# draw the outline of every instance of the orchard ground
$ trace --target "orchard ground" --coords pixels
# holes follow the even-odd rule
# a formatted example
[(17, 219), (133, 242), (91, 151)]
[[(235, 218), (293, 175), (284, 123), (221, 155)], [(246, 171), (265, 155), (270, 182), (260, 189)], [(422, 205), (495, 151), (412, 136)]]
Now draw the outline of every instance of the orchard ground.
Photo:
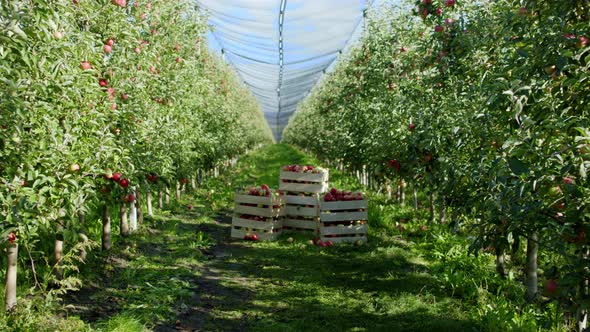
[[(447, 225), (426, 224), (426, 213), (400, 207), (379, 194), (371, 193), (369, 242), (367, 246), (341, 245), (322, 249), (308, 244), (309, 235), (283, 235), (277, 242), (249, 242), (229, 238), (234, 188), (265, 183), (276, 189), (280, 167), (287, 164), (318, 165), (316, 160), (287, 145), (270, 145), (243, 157), (235, 168), (226, 170), (219, 178), (209, 179), (196, 191), (147, 219), (138, 232), (126, 239), (116, 238), (110, 254), (92, 253), (88, 263), (80, 269), (84, 287), (78, 292), (66, 294), (60, 312), (52, 311), (36, 318), (39, 330), (168, 331), (302, 331), (306, 330), (349, 331), (450, 331), (493, 330), (506, 327), (524, 331), (536, 330), (542, 322), (551, 330), (551, 321), (540, 319), (538, 309), (519, 307), (523, 292), (516, 281), (495, 281), (492, 255), (467, 256), (469, 241), (459, 234), (453, 234)], [(362, 190), (355, 178), (330, 170), (330, 186), (350, 190)], [(410, 219), (401, 232), (398, 219)], [(287, 241), (288, 236), (295, 239), (293, 243)]]

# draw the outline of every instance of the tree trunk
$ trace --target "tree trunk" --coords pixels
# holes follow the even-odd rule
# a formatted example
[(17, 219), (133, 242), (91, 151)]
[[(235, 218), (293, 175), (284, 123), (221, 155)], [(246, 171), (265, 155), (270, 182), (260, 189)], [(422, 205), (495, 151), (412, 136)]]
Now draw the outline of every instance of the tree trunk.
[(151, 218), (153, 216), (152, 201), (152, 195), (151, 191), (148, 190), (146, 195), (147, 213)]
[(513, 242), (511, 246), (511, 262), (515, 265), (520, 265), (522, 264), (521, 255), (519, 255), (520, 245), (520, 236), (516, 235), (513, 234)]
[(168, 207), (170, 204), (170, 191), (169, 187), (166, 187), (165, 190), (165, 203)]
[(504, 250), (500, 248), (496, 248), (496, 270), (500, 277), (504, 279), (506, 278), (505, 265), (505, 255)]
[(163, 209), (163, 193), (161, 189), (158, 192), (158, 207), (159, 209)]
[(387, 193), (387, 197), (389, 201), (392, 199), (392, 187), (390, 183), (388, 182), (386, 186)]
[[(81, 212), (78, 212), (78, 218), (80, 226), (80, 231), (78, 235), (79, 242), (84, 243), (88, 242), (88, 238), (86, 234), (86, 223), (85, 214)], [(87, 254), (86, 250), (83, 246), (81, 249), (80, 256), (81, 260), (84, 261), (86, 260)]]
[(129, 216), (129, 222), (130, 230), (131, 232), (135, 232), (137, 229), (137, 210), (135, 205), (135, 201), (131, 202), (130, 201)]
[(435, 220), (435, 211), (434, 196), (434, 192), (432, 188), (430, 188), (429, 199), (429, 211), (430, 215), (429, 218), (429, 222), (433, 223)]
[[(587, 331), (588, 321), (588, 309), (586, 308), (578, 307), (576, 314), (577, 331), (584, 332), (582, 331)], [(588, 301), (589, 293), (589, 279), (583, 279), (580, 284), (580, 299), (583, 301)], [(585, 249), (581, 251), (580, 255), (583, 261), (587, 260), (590, 253), (589, 249)]]
[(17, 273), (18, 251), (18, 244), (14, 243), (7, 246), (7, 266), (6, 275), (5, 298), (5, 307), (6, 311), (12, 311), (16, 307), (17, 301)]
[(129, 235), (130, 234), (129, 225), (127, 218), (127, 210), (126, 203), (121, 203), (120, 208), (120, 235), (124, 237)]
[(444, 224), (446, 221), (446, 204), (445, 199), (447, 198), (443, 195), (440, 196), (440, 201), (439, 220), (441, 224)]
[(531, 302), (535, 299), (538, 292), (537, 260), (538, 246), (538, 232), (532, 232), (527, 240), (527, 248), (526, 283), (526, 301)]
[(203, 172), (201, 168), (198, 169), (197, 179), (199, 186), (202, 186), (203, 182)]
[(143, 224), (144, 219), (143, 214), (143, 212), (141, 206), (141, 191), (138, 189), (136, 192), (136, 197), (135, 204), (137, 215), (137, 224), (139, 225)]
[(181, 195), (181, 186), (180, 182), (176, 182), (176, 188), (175, 192), (176, 200), (179, 201), (180, 201)]
[(191, 187), (194, 192), (196, 189), (196, 183), (194, 175), (192, 178), (191, 176)]
[(415, 210), (417, 211), (418, 209), (418, 198), (416, 184), (414, 184), (413, 187), (413, 193), (414, 209)]
[(60, 220), (56, 226), (56, 232), (54, 242), (54, 263), (55, 275), (58, 280), (62, 279), (62, 271), (59, 266), (63, 257), (64, 238), (63, 233), (63, 225)]
[(110, 250), (111, 248), (111, 220), (108, 205), (105, 204), (103, 207), (102, 220), (103, 224), (102, 241), (102, 250)]
[(405, 205), (405, 194), (406, 182), (403, 180), (401, 180), (400, 185), (400, 203), (403, 208)]

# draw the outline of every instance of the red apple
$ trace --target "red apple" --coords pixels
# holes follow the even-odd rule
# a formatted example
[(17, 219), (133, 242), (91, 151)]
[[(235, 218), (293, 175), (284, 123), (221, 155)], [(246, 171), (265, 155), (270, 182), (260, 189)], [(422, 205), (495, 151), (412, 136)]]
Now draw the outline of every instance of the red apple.
[(83, 70), (88, 70), (92, 68), (92, 64), (91, 66), (90, 62), (86, 61), (82, 61), (80, 64), (80, 68)]
[(122, 7), (126, 7), (126, 0), (111, 0), (111, 3), (117, 6)]
[(579, 36), (578, 41), (576, 45), (579, 48), (583, 48), (587, 46), (590, 40), (587, 37), (583, 36)]
[(128, 99), (128, 95), (126, 94), (121, 94), (121, 99), (123, 100), (127, 100)]
[(10, 232), (12, 233), (9, 233), (8, 237), (7, 237), (9, 242), (12, 244), (15, 242), (16, 238), (16, 236), (14, 232)]
[(457, 0), (446, 0), (445, 2), (445, 6), (447, 7), (451, 7), (455, 5), (456, 1)]
[(178, 63), (181, 63), (183, 59), (180, 57), (178, 57), (174, 60)]
[(129, 194), (126, 196), (125, 197), (124, 201), (127, 202), (131, 202), (135, 201), (135, 196), (133, 194)]
[(142, 51), (141, 50), (139, 47), (135, 47), (134, 50), (135, 53), (138, 54)]
[(112, 104), (111, 105), (111, 110), (116, 110), (117, 109), (117, 105), (118, 104), (114, 103)]
[(70, 171), (75, 172), (79, 171), (80, 169), (80, 165), (77, 163), (75, 163), (70, 165)]
[(115, 173), (113, 173), (110, 179), (116, 182), (119, 182), (122, 176), (122, 174), (117, 172)]
[(555, 293), (558, 287), (558, 285), (557, 281), (553, 279), (546, 280), (545, 287), (548, 293), (553, 294)]
[(103, 47), (103, 51), (107, 54), (110, 54), (112, 51), (112, 46), (108, 45), (104, 45)]
[(416, 127), (417, 126), (413, 123), (411, 123), (408, 125), (408, 128), (410, 131), (414, 131)]
[(563, 179), (563, 183), (566, 184), (573, 184), (573, 182), (574, 182), (572, 178), (568, 177), (564, 177)]
[(102, 87), (107, 87), (108, 85), (108, 83), (106, 79), (102, 78), (100, 78), (99, 81), (99, 85)]
[(129, 180), (127, 179), (122, 179), (118, 182), (119, 184), (122, 188), (127, 188), (129, 185)]
[(334, 243), (330, 240), (329, 240), (325, 242), (327, 246), (331, 246), (330, 247), (334, 245)]
[(519, 8), (518, 13), (519, 16), (526, 16), (528, 12), (526, 8), (526, 7), (523, 6)]
[(193, 206), (192, 205), (188, 205), (187, 208), (188, 210), (192, 210), (193, 208)]
[(257, 234), (252, 234), (251, 236), (251, 240), (254, 241), (258, 241), (259, 238), (258, 238)]
[(444, 27), (440, 25), (436, 25), (434, 29), (435, 32), (440, 33), (444, 32), (445, 30), (445, 28)]
[(443, 10), (441, 9), (443, 8), (438, 7), (435, 11), (435, 16), (439, 16), (442, 15)]
[(114, 40), (111, 38), (109, 38), (105, 43), (106, 45), (113, 46), (114, 44)]

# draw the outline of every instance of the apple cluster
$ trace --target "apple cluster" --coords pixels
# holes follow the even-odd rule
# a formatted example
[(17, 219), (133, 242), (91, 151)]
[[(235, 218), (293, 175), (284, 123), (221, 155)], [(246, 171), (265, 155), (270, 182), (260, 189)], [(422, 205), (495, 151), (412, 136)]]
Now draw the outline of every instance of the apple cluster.
[(362, 193), (358, 192), (354, 193), (349, 191), (342, 191), (335, 189), (337, 188), (332, 188), (329, 192), (324, 195), (324, 201), (346, 201), (363, 200), (363, 196)]
[(115, 172), (116, 173), (112, 173), (109, 171), (103, 175), (104, 178), (112, 181), (119, 184), (122, 188), (126, 188), (128, 187), (130, 183), (128, 179), (127, 178), (123, 178), (121, 173)]
[(311, 165), (303, 166), (301, 166), (296, 164), (294, 165), (289, 165), (283, 166), (283, 171), (289, 172), (308, 173), (320, 173), (320, 170)]
[(158, 175), (154, 174), (147, 174), (146, 176), (146, 180), (150, 183), (157, 183), (158, 181)]
[[(265, 184), (261, 184), (260, 188), (255, 187), (251, 187), (247, 190), (247, 194), (253, 196), (257, 196), (270, 197), (272, 191), (271, 190), (269, 186)], [(277, 194), (282, 195), (281, 191), (277, 191)]]

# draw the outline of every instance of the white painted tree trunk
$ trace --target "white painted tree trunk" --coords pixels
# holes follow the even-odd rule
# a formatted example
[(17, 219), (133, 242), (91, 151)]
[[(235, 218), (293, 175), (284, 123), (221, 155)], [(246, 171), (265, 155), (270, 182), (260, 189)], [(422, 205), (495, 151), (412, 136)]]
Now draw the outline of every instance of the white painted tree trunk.
[(151, 191), (147, 191), (146, 195), (146, 199), (147, 211), (148, 214), (151, 218), (153, 216), (152, 199), (152, 195)]
[(17, 303), (17, 273), (18, 251), (18, 244), (14, 243), (15, 244), (9, 244), (7, 248), (7, 266), (6, 275), (5, 298), (5, 307), (6, 311), (10, 311), (14, 309)]
[(130, 203), (129, 216), (130, 231), (132, 232), (136, 231), (138, 227), (137, 218), (137, 209), (134, 201)]

